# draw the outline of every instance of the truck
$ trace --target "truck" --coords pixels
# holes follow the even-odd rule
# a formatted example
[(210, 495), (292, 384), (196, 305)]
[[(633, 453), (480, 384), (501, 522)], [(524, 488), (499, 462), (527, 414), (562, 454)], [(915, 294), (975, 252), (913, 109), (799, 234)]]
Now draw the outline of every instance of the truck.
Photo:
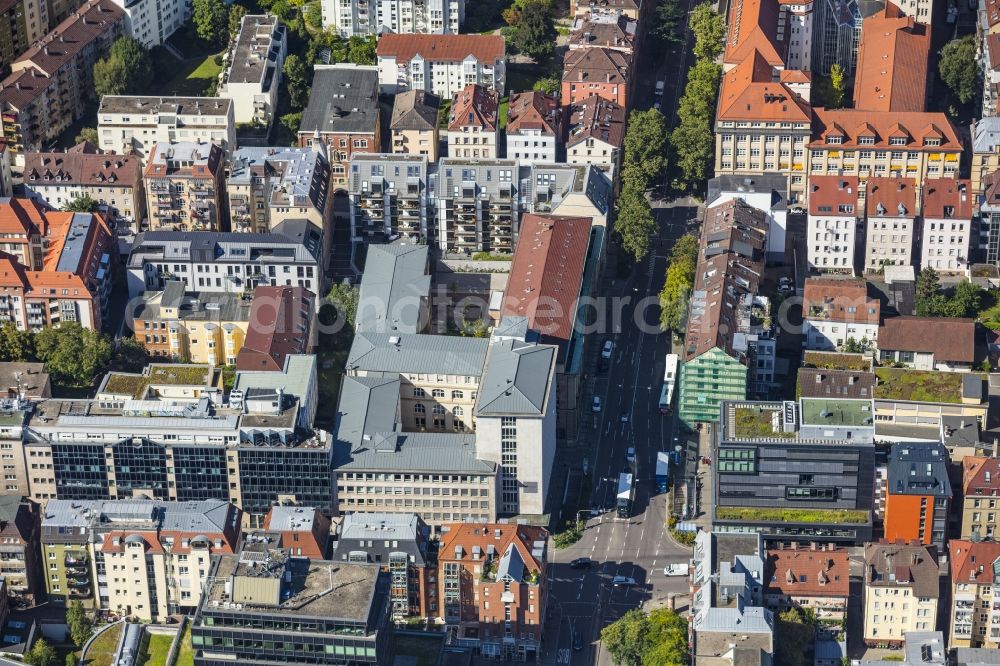
[(633, 474), (626, 472), (622, 472), (619, 476), (616, 500), (616, 513), (619, 518), (627, 518), (631, 517), (632, 504), (634, 491), (633, 482)]
[(669, 483), (669, 471), (670, 455), (666, 452), (657, 452), (655, 471), (655, 480), (659, 493), (665, 493), (668, 491)]

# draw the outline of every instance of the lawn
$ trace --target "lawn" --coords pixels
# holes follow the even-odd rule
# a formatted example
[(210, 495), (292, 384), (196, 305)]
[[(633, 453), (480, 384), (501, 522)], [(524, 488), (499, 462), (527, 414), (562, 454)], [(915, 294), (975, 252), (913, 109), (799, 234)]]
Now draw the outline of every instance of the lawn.
[(102, 633), (91, 645), (87, 654), (86, 666), (111, 666), (114, 655), (121, 633), (123, 625), (119, 623), (118, 625)]
[(873, 394), (876, 399), (881, 399), (945, 403), (961, 403), (963, 373), (922, 371), (894, 368), (878, 368), (874, 371), (878, 380)]
[(165, 666), (168, 654), (173, 641), (174, 636), (169, 634), (150, 634), (148, 644), (145, 653), (139, 662), (139, 666)]
[(872, 363), (871, 359), (862, 354), (814, 351), (805, 351), (803, 359), (803, 367), (809, 367), (838, 370), (870, 371)]
[(159, 47), (151, 51), (155, 70), (158, 75), (153, 85), (158, 95), (202, 96), (210, 84), (218, 77), (222, 70), (222, 66), (215, 63), (216, 54), (195, 55), (179, 61), (165, 49)]
[(411, 657), (415, 658), (415, 666), (437, 666), (443, 645), (443, 635), (433, 635), (421, 636), (397, 633), (394, 638), (394, 651), (397, 656)]
[(191, 625), (188, 623), (181, 641), (177, 658), (175, 662), (175, 666), (194, 666), (194, 653), (191, 641)]
[(864, 510), (834, 509), (779, 509), (752, 507), (717, 507), (716, 512), (717, 518), (721, 520), (748, 520), (774, 522), (815, 524), (820, 523), (849, 524), (866, 523), (869, 518), (869, 512)]
[(735, 412), (735, 436), (741, 439), (764, 438), (795, 438), (795, 432), (785, 432), (774, 429), (773, 415), (778, 414), (779, 418), (778, 422), (780, 427), (781, 419), (780, 411), (776, 410), (742, 407), (736, 407)]
[(506, 89), (509, 94), (533, 90), (534, 84), (538, 81), (550, 75), (555, 71), (551, 63), (509, 62), (506, 71)]

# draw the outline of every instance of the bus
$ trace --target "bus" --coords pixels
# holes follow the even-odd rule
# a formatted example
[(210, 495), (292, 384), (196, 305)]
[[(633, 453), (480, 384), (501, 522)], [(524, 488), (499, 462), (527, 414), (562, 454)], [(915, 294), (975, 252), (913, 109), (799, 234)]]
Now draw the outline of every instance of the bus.
[(616, 513), (619, 518), (629, 518), (631, 515), (634, 490), (633, 475), (629, 472), (624, 472), (619, 475), (618, 486), (618, 490), (616, 502)]
[(659, 411), (663, 414), (669, 413), (671, 409), (676, 384), (679, 365), (679, 356), (671, 353), (666, 356), (666, 361), (664, 379), (659, 402)]

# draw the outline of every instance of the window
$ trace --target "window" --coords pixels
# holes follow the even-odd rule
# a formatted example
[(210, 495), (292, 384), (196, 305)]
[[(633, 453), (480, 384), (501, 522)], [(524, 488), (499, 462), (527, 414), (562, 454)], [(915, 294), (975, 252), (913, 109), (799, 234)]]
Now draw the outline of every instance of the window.
[(453, 390), (451, 396), (453, 400), (464, 399), (464, 392), (460, 390)]

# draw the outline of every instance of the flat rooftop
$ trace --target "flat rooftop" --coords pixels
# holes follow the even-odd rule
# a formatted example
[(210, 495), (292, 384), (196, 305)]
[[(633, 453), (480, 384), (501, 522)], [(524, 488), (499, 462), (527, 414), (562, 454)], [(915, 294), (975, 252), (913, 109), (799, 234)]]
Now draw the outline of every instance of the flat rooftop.
[(800, 415), (802, 425), (859, 426), (871, 426), (873, 418), (871, 401), (861, 400), (828, 399), (818, 398), (803, 398), (800, 402)]
[(112, 372), (108, 374), (100, 392), (131, 395), (137, 399), (143, 398), (149, 385), (193, 386), (204, 387), (217, 386), (216, 372), (211, 365), (189, 364), (154, 364), (147, 367), (144, 373), (128, 373)]
[[(367, 622), (380, 570), (377, 564), (363, 564), (289, 558), (284, 569), (292, 575), (287, 585), (292, 595), (276, 606), (250, 604), (241, 601), (243, 613), (302, 616), (346, 620), (356, 622)], [(246, 563), (240, 563), (240, 555), (222, 555), (214, 577), (210, 578), (203, 603), (203, 611), (208, 612), (231, 603), (231, 594), (227, 594), (226, 587), (233, 575), (255, 575)], [(267, 576), (259, 564), (257, 575)], [(227, 613), (240, 612), (229, 607)]]
[(805, 351), (803, 358), (803, 367), (811, 367), (834, 370), (863, 371), (871, 371), (873, 361), (862, 354), (816, 351)]
[(969, 375), (964, 373), (921, 371), (903, 368), (877, 368), (875, 372), (877, 381), (874, 391), (874, 399), (943, 403), (962, 403), (963, 378)]

